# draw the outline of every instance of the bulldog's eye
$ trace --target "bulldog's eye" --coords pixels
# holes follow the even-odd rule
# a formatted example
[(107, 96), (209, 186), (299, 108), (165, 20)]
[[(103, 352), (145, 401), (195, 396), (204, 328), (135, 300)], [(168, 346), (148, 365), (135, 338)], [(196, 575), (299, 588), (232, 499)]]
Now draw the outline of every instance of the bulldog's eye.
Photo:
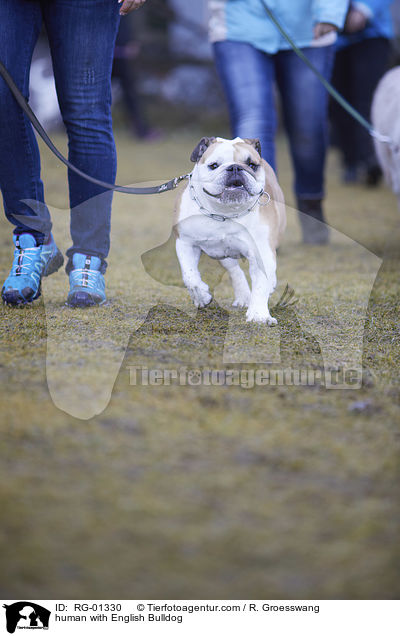
[(247, 162), (247, 165), (254, 171), (256, 171), (260, 165), (255, 163), (249, 158)]
[(219, 166), (220, 165), (216, 162), (215, 162), (213, 163), (212, 163), (208, 165), (209, 169), (214, 170), (218, 168)]

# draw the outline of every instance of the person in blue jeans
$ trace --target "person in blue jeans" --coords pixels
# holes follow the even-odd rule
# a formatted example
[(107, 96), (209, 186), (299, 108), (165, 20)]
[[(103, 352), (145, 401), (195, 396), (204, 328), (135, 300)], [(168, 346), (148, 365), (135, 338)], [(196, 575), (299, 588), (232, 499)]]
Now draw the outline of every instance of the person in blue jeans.
[(275, 81), (280, 93), (285, 127), (288, 135), (295, 176), (294, 186), (302, 229), (304, 242), (318, 244), (328, 243), (329, 232), (327, 225), (315, 223), (311, 219), (324, 220), (322, 206), (324, 194), (324, 168), (328, 137), (327, 111), (328, 101), (327, 92), (313, 73), (294, 52), (267, 15), (264, 5), (268, 5), (285, 29), (325, 78), (330, 79), (334, 59), (336, 32), (343, 26), (349, 0), (249, 0), (209, 0), (210, 18), (210, 34), (217, 69), (227, 98), (233, 135), (243, 137), (260, 139), (263, 158), (276, 168), (275, 149), (275, 137), (277, 121), (274, 93)]
[[(77, 167), (100, 180), (114, 184), (116, 173), (116, 156), (111, 117), (111, 74), (115, 40), (120, 17), (143, 5), (146, 0), (0, 0), (0, 58), (27, 99), (29, 90), (29, 73), (33, 51), (44, 21), (49, 41), (59, 104), (68, 135), (70, 161)], [(63, 258), (51, 234), (51, 220), (45, 204), (44, 189), (40, 174), (40, 157), (37, 142), (30, 122), (15, 101), (4, 81), (0, 77), (0, 184), (6, 217), (14, 226), (14, 262), (2, 289), (2, 300), (10, 305), (26, 304), (40, 297), (41, 277), (51, 274), (63, 264)], [(71, 226), (72, 247), (67, 251), (68, 261), (66, 269), (70, 279), (69, 306), (80, 307), (101, 304), (106, 301), (104, 275), (110, 243), (110, 228), (112, 193), (88, 182), (73, 172), (68, 172), (71, 213)]]

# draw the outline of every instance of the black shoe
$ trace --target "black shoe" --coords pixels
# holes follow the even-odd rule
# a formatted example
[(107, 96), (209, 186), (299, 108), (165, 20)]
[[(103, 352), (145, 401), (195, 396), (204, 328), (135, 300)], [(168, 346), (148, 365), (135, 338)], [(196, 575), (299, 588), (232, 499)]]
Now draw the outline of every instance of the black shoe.
[(377, 187), (381, 181), (383, 176), (382, 170), (378, 164), (376, 164), (368, 167), (366, 171), (365, 178), (365, 182), (367, 186), (372, 187)]
[(319, 199), (315, 200), (311, 199), (298, 199), (299, 218), (302, 232), (303, 243), (315, 245), (324, 245), (329, 243), (329, 239), (330, 231), (325, 222), (322, 207), (322, 201)]

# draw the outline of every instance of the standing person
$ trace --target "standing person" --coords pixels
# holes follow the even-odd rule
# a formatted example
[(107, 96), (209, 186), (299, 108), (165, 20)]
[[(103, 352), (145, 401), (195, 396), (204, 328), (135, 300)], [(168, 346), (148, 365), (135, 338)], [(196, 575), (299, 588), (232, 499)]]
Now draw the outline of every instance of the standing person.
[[(58, 98), (69, 141), (69, 160), (80, 169), (100, 180), (113, 183), (116, 175), (116, 156), (111, 117), (111, 72), (115, 41), (120, 15), (124, 15), (144, 4), (145, 0), (0, 0), (0, 58), (27, 99), (29, 88), (29, 72), (33, 50), (44, 22), (48, 34)], [(13, 264), (2, 290), (3, 301), (11, 305), (25, 304), (39, 297), (42, 277), (51, 274), (63, 264), (63, 258), (50, 232), (51, 223), (45, 203), (44, 190), (40, 175), (40, 159), (38, 146), (30, 123), (12, 96), (4, 81), (0, 78), (0, 187), (8, 220), (15, 225), (13, 239), (15, 247)], [(71, 227), (72, 247), (67, 251), (68, 261), (66, 269), (70, 279), (69, 306), (80, 307), (101, 304), (106, 301), (104, 275), (110, 242), (110, 225), (112, 194), (69, 171), (68, 175), (71, 212)]]
[(135, 33), (133, 27), (133, 21), (127, 18), (121, 22), (117, 35), (114, 57), (112, 76), (118, 78), (122, 92), (122, 97), (125, 107), (126, 114), (131, 131), (142, 141), (154, 141), (160, 138), (161, 132), (151, 127), (147, 121), (137, 88), (137, 80), (134, 65), (134, 60), (138, 56), (140, 49), (140, 45), (134, 38)]
[[(390, 40), (393, 36), (393, 27), (390, 6), (393, 0), (365, 0), (361, 2), (351, 2), (345, 23), (344, 30), (338, 39), (333, 75), (333, 83), (338, 90), (365, 118), (369, 119), (373, 94), (378, 82), (387, 69), (390, 53)], [(330, 108), (334, 143), (338, 146), (343, 162), (343, 181), (347, 183), (356, 182), (361, 176), (368, 185), (377, 185), (382, 174), (376, 157), (371, 136), (338, 105), (332, 101)]]
[[(281, 95), (284, 121), (289, 140), (295, 175), (294, 188), (297, 200), (304, 242), (322, 245), (328, 241), (329, 231), (326, 225), (312, 223), (309, 218), (324, 221), (322, 206), (324, 194), (324, 166), (328, 138), (327, 121), (327, 93), (317, 78), (290, 47), (266, 14), (264, 0), (209, 0), (210, 16), (210, 33), (217, 68), (227, 97), (233, 134), (242, 137), (257, 137), (261, 140), (262, 156), (276, 169), (275, 150), (276, 117), (274, 97), (275, 79)], [(349, 0), (268, 0), (267, 4), (290, 35), (326, 79), (330, 78), (334, 55), (334, 44), (337, 30), (343, 26)]]

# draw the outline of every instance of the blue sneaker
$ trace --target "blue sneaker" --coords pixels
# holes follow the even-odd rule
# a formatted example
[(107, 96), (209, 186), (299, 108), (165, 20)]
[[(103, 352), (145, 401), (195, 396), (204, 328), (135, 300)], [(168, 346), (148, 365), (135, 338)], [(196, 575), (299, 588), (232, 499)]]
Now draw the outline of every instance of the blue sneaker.
[(96, 305), (100, 305), (106, 302), (105, 287), (105, 283), (103, 275), (100, 271), (101, 263), (101, 259), (97, 257), (78, 253), (74, 253), (72, 260), (72, 264), (73, 268), (70, 272), (69, 276), (70, 284), (70, 290), (67, 301), (68, 305), (75, 308), (79, 307), (83, 308)]
[(63, 257), (51, 235), (49, 244), (38, 246), (36, 242), (35, 237), (30, 234), (21, 234), (23, 235), (13, 237), (15, 247), (13, 264), (10, 273), (3, 286), (2, 291), (2, 298), (5, 303), (11, 305), (19, 305), (31, 302), (39, 297), (41, 293), (41, 280), (42, 276), (47, 276), (53, 273), (59, 269), (63, 263)]
[(51, 233), (50, 233), (50, 239), (48, 243), (42, 245), (41, 258), (44, 263), (44, 267), (43, 271), (42, 276), (46, 277), (54, 273), (62, 266), (64, 262), (64, 258), (61, 252), (58, 248)]

